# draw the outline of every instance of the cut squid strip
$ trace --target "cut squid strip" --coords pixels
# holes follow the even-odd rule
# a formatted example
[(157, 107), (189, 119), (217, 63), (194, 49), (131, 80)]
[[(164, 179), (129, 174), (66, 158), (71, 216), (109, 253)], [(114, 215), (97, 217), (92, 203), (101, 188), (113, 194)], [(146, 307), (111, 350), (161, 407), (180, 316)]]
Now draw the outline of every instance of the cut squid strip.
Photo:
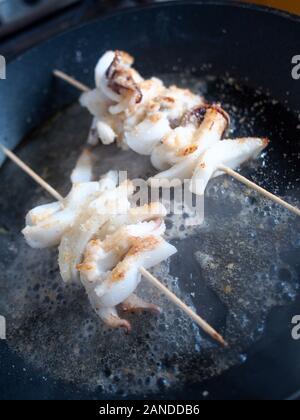
[[(57, 245), (60, 241), (59, 252), (59, 264), (62, 278), (66, 282), (79, 280), (84, 287), (94, 310), (106, 325), (114, 328), (122, 327), (129, 331), (131, 327), (129, 322), (119, 317), (116, 306), (122, 303), (124, 311), (148, 310), (159, 313), (159, 308), (153, 304), (145, 302), (133, 293), (141, 279), (140, 270), (142, 266), (149, 268), (159, 263), (176, 252), (175, 248), (161, 238), (166, 229), (163, 219), (167, 212), (163, 205), (155, 203), (132, 209), (128, 198), (134, 194), (133, 182), (125, 181), (118, 187), (118, 173), (111, 171), (103, 177), (99, 182), (75, 183), (69, 195), (61, 201), (37, 207), (27, 214), (27, 226), (24, 233), (30, 245), (34, 247), (43, 247)], [(72, 174), (73, 182), (77, 179), (78, 171), (80, 178), (84, 159), (82, 158)]]
[(77, 267), (81, 261), (85, 250), (90, 240), (92, 240), (106, 223), (108, 223), (113, 214), (126, 214), (131, 206), (127, 198), (133, 194), (133, 187), (131, 183), (126, 182), (114, 190), (105, 192), (89, 204), (82, 212), (76, 223), (62, 238), (59, 248), (59, 264), (62, 277), (65, 282), (78, 281), (79, 279)]
[[(149, 180), (150, 184), (153, 186), (163, 185), (165, 180), (171, 181), (178, 180), (182, 182), (191, 178), (197, 165), (198, 160), (203, 153), (207, 150), (220, 142), (224, 133), (228, 126), (228, 117), (226, 113), (216, 106), (206, 107), (203, 116), (203, 120), (194, 133), (193, 142), (178, 149), (178, 144), (176, 140), (167, 138), (163, 144), (159, 146), (159, 150), (154, 153), (151, 158), (152, 164), (161, 167), (168, 164), (170, 168), (158, 174)], [(179, 140), (180, 145), (184, 144), (185, 140)], [(158, 154), (159, 156), (159, 164), (158, 161)]]
[(99, 298), (102, 306), (109, 307), (117, 305), (123, 301), (134, 292), (141, 279), (140, 268), (150, 269), (173, 255), (177, 252), (176, 248), (162, 239), (157, 237), (152, 236), (150, 237), (141, 239), (137, 239), (134, 245), (123, 260), (115, 268), (104, 282), (95, 289), (96, 294)]
[(35, 249), (42, 249), (59, 245), (62, 237), (66, 231), (72, 227), (83, 208), (89, 201), (94, 199), (96, 194), (99, 192), (99, 183), (96, 182), (92, 183), (76, 184), (74, 185), (70, 193), (62, 203), (57, 202), (43, 206), (40, 206), (27, 214), (26, 221), (27, 226), (22, 232), (28, 244)]
[(93, 178), (93, 167), (92, 156), (91, 152), (86, 149), (82, 152), (82, 153), (77, 162), (76, 166), (73, 171), (71, 175), (71, 180), (73, 184), (78, 183), (82, 183), (91, 182)]
[(193, 177), (190, 184), (190, 188), (192, 192), (199, 195), (203, 195), (210, 179), (221, 175), (224, 173), (218, 169), (222, 164), (232, 169), (236, 169), (242, 165), (242, 164), (251, 159), (256, 159), (263, 150), (269, 145), (269, 139), (253, 138), (241, 138), (243, 139), (229, 140), (224, 140), (208, 150), (204, 153), (198, 163)]
[[(129, 331), (132, 328), (129, 322), (120, 318), (115, 307), (123, 302), (130, 301), (130, 299), (141, 280), (140, 268), (143, 266), (149, 269), (165, 260), (177, 252), (176, 248), (166, 242), (158, 236), (149, 236), (151, 237), (137, 238), (134, 240), (130, 249), (122, 261), (112, 271), (105, 274), (98, 273), (93, 282), (89, 281), (88, 274), (91, 268), (87, 265), (82, 265), (80, 269), (82, 282), (86, 289), (91, 304), (98, 316), (109, 326), (113, 328), (123, 327)], [(154, 305), (143, 303), (144, 308), (154, 310)], [(136, 297), (135, 304), (138, 305)], [(114, 264), (115, 260), (110, 262)]]

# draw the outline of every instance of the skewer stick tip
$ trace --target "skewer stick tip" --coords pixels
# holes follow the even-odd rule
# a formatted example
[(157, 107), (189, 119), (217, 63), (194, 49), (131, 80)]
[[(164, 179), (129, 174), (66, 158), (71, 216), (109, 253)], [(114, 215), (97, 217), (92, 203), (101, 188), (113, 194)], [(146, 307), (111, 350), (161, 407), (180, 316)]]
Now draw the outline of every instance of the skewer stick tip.
[(162, 292), (165, 296), (182, 310), (195, 322), (213, 339), (224, 347), (228, 347), (228, 344), (220, 334), (203, 319), (197, 314), (172, 292), (165, 286), (155, 277), (149, 272), (145, 268), (141, 268), (140, 271), (143, 276), (154, 286)]
[(290, 204), (276, 195), (271, 193), (265, 189), (256, 184), (232, 169), (221, 164), (218, 169), (223, 172), (237, 180), (245, 185), (249, 188), (252, 189), (263, 196), (281, 206), (298, 216), (300, 216), (300, 209)]
[(91, 89), (89, 87), (82, 83), (78, 81), (74, 78), (63, 72), (59, 70), (55, 69), (52, 74), (56, 77), (61, 79), (65, 81), (74, 87), (83, 92), (89, 92)]

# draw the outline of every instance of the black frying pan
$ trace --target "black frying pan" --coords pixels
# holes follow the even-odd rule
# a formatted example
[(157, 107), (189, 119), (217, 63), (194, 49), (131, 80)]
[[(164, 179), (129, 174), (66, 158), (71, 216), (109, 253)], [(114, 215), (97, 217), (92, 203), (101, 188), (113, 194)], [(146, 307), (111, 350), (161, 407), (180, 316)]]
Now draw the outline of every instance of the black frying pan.
[[(50, 201), (48, 197), (11, 163), (6, 162), (1, 170), (0, 314), (7, 316), (7, 342), (0, 342), (0, 398), (5, 399), (86, 399), (145, 397), (202, 399), (289, 398), (300, 390), (300, 343), (291, 338), (291, 318), (299, 312), (299, 220), (226, 178), (214, 181), (209, 188), (206, 201), (206, 225), (187, 239), (173, 239), (180, 252), (172, 261), (171, 276), (179, 278), (176, 291), (186, 299), (191, 299), (198, 312), (223, 333), (230, 343), (230, 350), (219, 349), (183, 318), (162, 301), (167, 318), (155, 319), (142, 315), (134, 320), (135, 332), (129, 339), (118, 332), (103, 333), (103, 328), (87, 306), (84, 293), (61, 286), (54, 252), (37, 252), (27, 248), (20, 234), (26, 211), (38, 203)], [(78, 94), (74, 89), (52, 78), (52, 69), (59, 68), (88, 84), (93, 85), (93, 68), (100, 54), (107, 49), (124, 49), (135, 55), (138, 68), (146, 75), (158, 74), (167, 79), (189, 84), (193, 80), (202, 80), (200, 87), (211, 100), (221, 100), (234, 118), (233, 135), (269, 135), (272, 141), (268, 154), (255, 165), (244, 168), (244, 173), (265, 187), (299, 204), (299, 111), (300, 83), (291, 77), (291, 60), (300, 50), (300, 19), (284, 13), (256, 7), (218, 2), (199, 2), (183, 1), (120, 12), (64, 34), (26, 53), (7, 67), (8, 80), (0, 82), (0, 114), (1, 142), (14, 149), (26, 137), (16, 152), (63, 194), (69, 187), (68, 176), (87, 134), (90, 117), (75, 104)], [(99, 171), (103, 172), (115, 165), (130, 172), (130, 176), (149, 175), (153, 170), (146, 162), (131, 154), (99, 147)]]

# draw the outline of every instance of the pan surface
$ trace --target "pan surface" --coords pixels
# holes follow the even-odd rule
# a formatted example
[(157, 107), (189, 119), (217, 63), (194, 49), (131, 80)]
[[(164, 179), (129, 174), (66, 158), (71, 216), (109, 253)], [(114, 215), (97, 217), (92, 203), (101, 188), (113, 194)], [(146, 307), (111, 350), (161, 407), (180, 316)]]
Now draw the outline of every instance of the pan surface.
[[(33, 398), (54, 399), (154, 397), (165, 398), (287, 398), (300, 389), (300, 343), (291, 338), (292, 317), (299, 314), (300, 246), (299, 220), (228, 178), (220, 178), (210, 183), (205, 204), (205, 223), (197, 228), (185, 228), (186, 215), (182, 218), (168, 217), (168, 235), (179, 251), (172, 261), (156, 270), (156, 274), (223, 334), (230, 343), (230, 349), (224, 351), (213, 344), (187, 319), (146, 284), (142, 284), (140, 293), (163, 306), (164, 316), (157, 318), (144, 314), (132, 318), (134, 333), (128, 337), (119, 332), (105, 330), (91, 310), (82, 290), (63, 286), (58, 273), (56, 251), (34, 251), (27, 247), (20, 233), (26, 212), (38, 204), (48, 202), (49, 198), (13, 164), (6, 162), (1, 169), (0, 222), (0, 314), (7, 318), (7, 341), (0, 343), (0, 398)], [(8, 79), (0, 84), (0, 115), (1, 141), (12, 148), (18, 144), (17, 153), (62, 194), (70, 189), (69, 176), (88, 133), (91, 118), (75, 102), (79, 93), (52, 77), (52, 68), (59, 68), (92, 86), (94, 66), (101, 53), (108, 49), (124, 49), (135, 55), (137, 68), (147, 76), (158, 75), (168, 82), (188, 86), (203, 93), (210, 100), (221, 101), (233, 118), (232, 136), (254, 135), (271, 137), (272, 143), (267, 153), (258, 162), (243, 169), (245, 175), (299, 206), (299, 110), (300, 84), (291, 77), (291, 59), (300, 49), (300, 19), (282, 13), (244, 5), (230, 5), (220, 2), (185, 2), (158, 5), (119, 13), (64, 34), (30, 51), (8, 66)], [(113, 148), (97, 147), (95, 169), (99, 175), (112, 168), (129, 170), (129, 177), (148, 176), (154, 173), (147, 159)]]

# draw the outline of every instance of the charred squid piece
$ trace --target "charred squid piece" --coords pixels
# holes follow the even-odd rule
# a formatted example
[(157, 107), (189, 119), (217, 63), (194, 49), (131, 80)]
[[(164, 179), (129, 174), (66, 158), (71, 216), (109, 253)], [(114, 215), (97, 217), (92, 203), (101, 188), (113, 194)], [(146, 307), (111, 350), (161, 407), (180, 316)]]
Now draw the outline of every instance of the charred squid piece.
[(195, 95), (188, 90), (172, 86), (169, 88), (165, 88), (163, 94), (155, 97), (145, 106), (145, 114), (142, 120), (132, 128), (125, 131), (124, 138), (125, 143), (135, 152), (142, 155), (151, 155), (155, 149), (163, 140), (166, 137), (172, 133), (174, 125), (180, 120), (187, 110), (199, 103), (202, 99), (199, 95)]
[(62, 278), (66, 282), (76, 281), (80, 279), (77, 267), (80, 263), (83, 257), (86, 248), (88, 244), (95, 236), (103, 226), (109, 223), (112, 214), (127, 212), (130, 207), (128, 199), (134, 192), (133, 183), (126, 181), (116, 188), (111, 190), (106, 190), (86, 206), (81, 212), (74, 225), (63, 235), (59, 248), (59, 265)]
[(230, 117), (228, 113), (222, 108), (220, 104), (214, 104), (210, 105), (206, 104), (202, 105), (202, 104), (186, 112), (182, 118), (181, 123), (180, 125), (184, 127), (189, 125), (191, 124), (196, 127), (199, 127), (202, 123), (203, 122), (207, 112), (210, 110), (214, 110), (222, 116), (227, 121), (227, 125), (222, 136), (226, 133), (225, 132), (230, 125)]
[(35, 248), (43, 248), (59, 245), (59, 266), (62, 279), (66, 282), (79, 281), (84, 288), (93, 309), (106, 325), (112, 328), (123, 328), (128, 332), (132, 329), (129, 322), (119, 317), (116, 308), (123, 303), (124, 310), (130, 311), (147, 310), (159, 313), (159, 307), (145, 302), (133, 294), (141, 279), (141, 267), (152, 268), (176, 253), (177, 249), (163, 239), (166, 228), (164, 221), (167, 211), (162, 204), (154, 202), (140, 207), (132, 208), (129, 199), (135, 190), (132, 182), (127, 180), (119, 184), (118, 172), (110, 171), (97, 182), (76, 182), (91, 178), (91, 156), (86, 150), (79, 159), (71, 177), (74, 182), (73, 187), (69, 195), (57, 202), (37, 207), (28, 213), (26, 220), (27, 226), (23, 232), (28, 243)]
[(199, 106), (191, 110), (184, 115), (181, 126), (173, 130), (169, 135), (164, 138), (163, 143), (155, 148), (151, 156), (151, 162), (156, 169), (163, 171), (149, 181), (153, 184), (159, 184), (161, 180), (166, 179), (170, 181), (176, 179), (183, 181), (191, 178), (195, 169), (198, 160), (205, 151), (220, 142), (228, 126), (230, 120), (228, 114), (218, 105), (210, 106)]
[(138, 313), (138, 312), (149, 311), (155, 314), (160, 314), (161, 310), (157, 305), (146, 302), (135, 294), (132, 294), (125, 300), (120, 305), (121, 308), (123, 312)]
[(126, 255), (106, 277), (105, 280), (96, 286), (95, 291), (99, 299), (100, 306), (109, 307), (118, 305), (130, 296), (135, 290), (140, 282), (141, 278), (140, 268), (150, 269), (168, 258), (176, 252), (176, 248), (174, 247), (159, 236), (150, 236), (143, 238), (136, 238), (132, 246)]
[[(39, 206), (30, 211), (26, 217), (26, 226), (22, 232), (28, 244), (34, 248), (41, 249), (56, 246), (60, 244), (64, 236), (75, 226), (77, 221), (81, 218), (81, 215), (97, 197), (101, 197), (108, 190), (116, 187), (118, 180), (118, 175), (115, 171), (110, 171), (98, 182), (75, 182), (68, 196), (62, 201)], [(72, 177), (74, 180), (89, 176), (91, 172), (89, 157), (83, 155), (79, 162)]]
[(106, 236), (104, 240), (96, 239), (90, 241), (86, 248), (83, 262), (77, 265), (77, 270), (80, 271), (82, 279), (89, 284), (98, 284), (102, 282), (102, 278), (120, 262), (129, 251), (131, 247), (135, 244), (137, 239), (145, 238), (150, 235), (158, 237), (164, 234), (166, 229), (165, 225), (161, 219), (157, 219), (146, 222), (138, 223), (134, 225), (122, 226), (113, 233)]
[(81, 97), (80, 102), (95, 117), (89, 142), (93, 145), (97, 144), (97, 137), (106, 145), (116, 142), (124, 149), (131, 149), (137, 153), (150, 156), (154, 149), (174, 128), (178, 126), (187, 111), (203, 103), (203, 98), (187, 89), (182, 89), (175, 86), (166, 87), (160, 79), (154, 78), (144, 80), (137, 71), (132, 68), (134, 60), (129, 54), (121, 51), (108, 51), (99, 60), (95, 70), (96, 89), (84, 93)]
[(40, 206), (32, 210), (27, 214), (26, 221), (26, 226), (22, 232), (28, 244), (33, 248), (38, 249), (42, 249), (59, 245), (63, 236), (72, 226), (82, 210), (83, 204), (89, 201), (99, 190), (99, 183), (95, 182), (87, 182), (89, 183), (78, 184), (74, 184), (70, 194), (65, 198), (63, 202), (57, 202)]
[(113, 91), (119, 95), (127, 97), (128, 95), (131, 97), (133, 96), (137, 105), (142, 102), (143, 96), (142, 92), (135, 80), (137, 73), (131, 67), (134, 62), (134, 58), (127, 53), (122, 51), (116, 51), (114, 58), (111, 64), (106, 72), (106, 76), (108, 80), (108, 87)]
[[(168, 258), (176, 252), (176, 249), (158, 236), (152, 236), (143, 238), (134, 238), (131, 246), (129, 250), (121, 261), (117, 263), (115, 256), (110, 255), (110, 262), (106, 261), (106, 267), (99, 267), (99, 260), (93, 262), (91, 258), (91, 249), (86, 250), (89, 254), (83, 263), (77, 267), (81, 274), (81, 281), (86, 290), (91, 304), (95, 311), (107, 325), (114, 328), (123, 327), (130, 330), (130, 324), (119, 318), (116, 307), (124, 302), (128, 309), (150, 309), (155, 312), (158, 308), (153, 305), (147, 304), (137, 299), (133, 299), (127, 300), (134, 292), (141, 280), (140, 268), (143, 266), (150, 268), (158, 264)], [(99, 242), (91, 245), (94, 249), (94, 256), (98, 257), (103, 257), (103, 249), (97, 249)], [(116, 266), (109, 272), (110, 265)]]
[(203, 121), (205, 116), (208, 109), (208, 105), (199, 105), (188, 111), (184, 114), (179, 125), (178, 126), (186, 127), (187, 126), (191, 124), (195, 126), (196, 127), (200, 125)]
[(157, 202), (146, 208), (140, 208), (141, 211), (134, 210), (129, 219), (149, 218), (149, 212), (152, 213), (152, 220), (140, 222), (134, 225), (123, 225), (111, 234), (105, 234), (104, 240), (94, 239), (90, 241), (86, 248), (83, 262), (76, 267), (80, 274), (81, 282), (87, 293), (91, 304), (95, 311), (109, 327), (128, 327), (128, 323), (118, 317), (116, 307), (120, 305), (127, 311), (149, 310), (158, 314), (159, 307), (145, 302), (133, 294), (141, 279), (140, 267), (145, 265), (149, 268), (161, 262), (176, 252), (175, 248), (163, 240), (161, 236), (165, 233), (166, 228), (162, 219), (153, 218), (154, 212), (160, 212), (164, 214), (163, 209)]
[(253, 138), (240, 138), (242, 139), (230, 140), (225, 140), (217, 144), (213, 147), (207, 150), (202, 156), (198, 163), (190, 184), (191, 191), (199, 195), (203, 195), (210, 179), (224, 174), (220, 168), (223, 165), (232, 169), (236, 169), (249, 160), (256, 159), (263, 150), (269, 145), (269, 139)]

